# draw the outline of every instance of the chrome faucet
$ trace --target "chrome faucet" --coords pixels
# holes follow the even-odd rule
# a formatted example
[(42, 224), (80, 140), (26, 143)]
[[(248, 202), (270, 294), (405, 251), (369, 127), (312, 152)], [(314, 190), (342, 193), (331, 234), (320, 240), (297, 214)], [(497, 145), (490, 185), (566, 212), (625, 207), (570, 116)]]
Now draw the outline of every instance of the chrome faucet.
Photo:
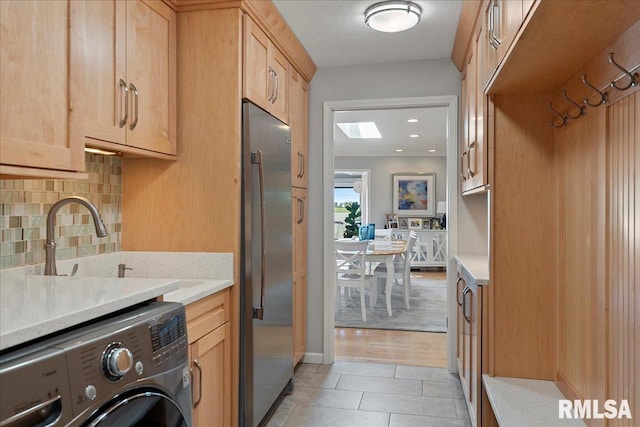
[(57, 274), (55, 255), (56, 245), (54, 235), (55, 217), (60, 208), (67, 204), (74, 203), (78, 203), (84, 206), (88, 209), (92, 216), (94, 223), (97, 237), (104, 237), (108, 234), (104, 224), (100, 217), (97, 207), (85, 198), (77, 196), (71, 196), (60, 200), (53, 205), (49, 211), (47, 218), (45, 253), (46, 258), (44, 275), (49, 275), (56, 276)]

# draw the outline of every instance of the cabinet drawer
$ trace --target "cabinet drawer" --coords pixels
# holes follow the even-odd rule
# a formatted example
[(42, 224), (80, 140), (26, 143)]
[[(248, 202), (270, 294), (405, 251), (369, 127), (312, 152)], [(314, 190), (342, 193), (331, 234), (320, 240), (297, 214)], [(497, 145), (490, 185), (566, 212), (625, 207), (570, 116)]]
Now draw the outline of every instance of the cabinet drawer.
[(190, 344), (196, 341), (208, 333), (212, 331), (229, 320), (229, 290), (224, 290), (193, 303), (186, 306), (187, 333)]

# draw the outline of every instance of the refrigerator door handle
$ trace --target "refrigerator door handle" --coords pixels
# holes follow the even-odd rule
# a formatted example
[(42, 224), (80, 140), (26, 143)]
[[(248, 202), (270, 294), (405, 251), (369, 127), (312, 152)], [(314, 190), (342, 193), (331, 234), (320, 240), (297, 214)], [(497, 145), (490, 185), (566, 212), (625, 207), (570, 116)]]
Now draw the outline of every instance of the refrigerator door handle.
[(264, 314), (265, 277), (266, 263), (266, 239), (265, 216), (264, 180), (263, 153), (261, 149), (256, 152), (251, 152), (251, 164), (258, 164), (259, 184), (260, 208), (261, 243), (261, 270), (260, 305), (259, 307), (253, 307), (253, 318), (256, 319), (263, 320)]

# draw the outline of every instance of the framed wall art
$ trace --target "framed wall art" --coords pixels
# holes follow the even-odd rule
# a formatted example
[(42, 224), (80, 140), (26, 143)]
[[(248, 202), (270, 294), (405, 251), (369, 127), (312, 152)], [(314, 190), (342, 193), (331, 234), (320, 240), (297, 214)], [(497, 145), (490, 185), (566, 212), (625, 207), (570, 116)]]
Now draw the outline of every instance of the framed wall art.
[(423, 226), (423, 219), (421, 218), (408, 218), (408, 229), (413, 230), (421, 230)]
[(424, 174), (406, 173), (394, 173), (392, 176), (392, 193), (393, 213), (406, 216), (435, 216), (435, 173)]

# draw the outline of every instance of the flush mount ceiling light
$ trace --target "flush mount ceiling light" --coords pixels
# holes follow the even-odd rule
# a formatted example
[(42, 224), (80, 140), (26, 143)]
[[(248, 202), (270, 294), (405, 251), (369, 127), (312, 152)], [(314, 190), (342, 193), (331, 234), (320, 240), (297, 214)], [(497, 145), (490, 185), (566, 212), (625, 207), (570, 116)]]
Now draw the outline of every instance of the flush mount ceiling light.
[(413, 118), (409, 119), (406, 121), (410, 123), (415, 123), (419, 121), (419, 119)]
[(383, 32), (399, 32), (407, 30), (417, 25), (420, 20), (422, 9), (416, 4), (411, 2), (398, 0), (392, 0), (374, 4), (365, 11), (365, 24), (375, 30)]

